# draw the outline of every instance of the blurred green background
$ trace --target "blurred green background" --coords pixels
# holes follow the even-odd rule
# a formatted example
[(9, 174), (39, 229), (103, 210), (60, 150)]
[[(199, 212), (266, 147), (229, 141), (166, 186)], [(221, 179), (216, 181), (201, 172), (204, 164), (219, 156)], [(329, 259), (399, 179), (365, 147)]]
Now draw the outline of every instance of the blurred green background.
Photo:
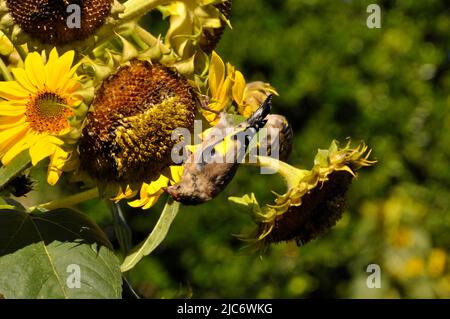
[[(382, 29), (370, 29), (366, 27), (367, 5), (376, 1), (260, 0), (235, 0), (233, 5), (232, 30), (227, 30), (217, 50), (223, 58), (242, 70), (248, 80), (264, 80), (274, 85), (281, 95), (274, 102), (275, 112), (286, 115), (293, 125), (295, 132), (294, 152), (289, 162), (298, 167), (310, 168), (317, 148), (327, 148), (334, 138), (343, 141), (350, 136), (355, 144), (364, 139), (374, 150), (373, 156), (380, 162), (372, 168), (362, 170), (350, 189), (347, 208), (343, 218), (328, 234), (302, 247), (291, 243), (272, 246), (262, 257), (241, 252), (242, 243), (232, 235), (251, 231), (254, 226), (248, 213), (228, 202), (226, 197), (255, 192), (258, 198), (267, 201), (272, 199), (271, 190), (282, 190), (282, 181), (276, 176), (262, 176), (243, 166), (233, 182), (219, 198), (201, 207), (182, 208), (167, 238), (154, 254), (146, 258), (130, 273), (131, 283), (142, 296), (149, 298), (193, 297), (198, 298), (446, 298), (450, 298), (450, 146), (450, 11), (445, 0), (417, 1), (377, 1), (382, 9)], [(151, 230), (165, 201), (160, 199), (160, 205), (149, 211), (125, 209), (133, 230), (135, 244), (144, 239)], [(112, 228), (106, 205), (101, 202), (89, 202), (79, 208), (91, 215), (112, 235)], [(368, 264), (380, 264), (382, 282), (381, 289), (369, 289), (366, 284)]]

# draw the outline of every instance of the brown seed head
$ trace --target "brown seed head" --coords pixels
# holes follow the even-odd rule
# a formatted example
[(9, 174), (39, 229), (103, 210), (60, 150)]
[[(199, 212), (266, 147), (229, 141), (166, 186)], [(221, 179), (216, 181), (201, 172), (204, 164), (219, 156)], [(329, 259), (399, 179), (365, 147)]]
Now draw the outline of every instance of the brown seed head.
[[(26, 33), (42, 42), (46, 44), (64, 44), (79, 40), (83, 40), (95, 32), (98, 28), (104, 24), (106, 18), (110, 12), (113, 0), (7, 0), (7, 6), (14, 20)], [(67, 9), (69, 5), (78, 5), (81, 10), (81, 19), (80, 28), (74, 27), (70, 28), (67, 22), (70, 16), (76, 12)]]
[(298, 244), (305, 244), (323, 234), (336, 224), (342, 216), (345, 206), (345, 195), (351, 183), (353, 176), (347, 172), (343, 171), (338, 171), (331, 174), (328, 181), (324, 182), (323, 187), (317, 187), (303, 197), (301, 206), (291, 206), (286, 213), (278, 217), (273, 230), (264, 240), (268, 243), (296, 240)]
[(83, 131), (79, 148), (82, 169), (100, 182), (114, 182), (122, 184), (130, 184), (142, 182), (149, 182), (159, 176), (166, 167), (172, 164), (171, 157), (171, 149), (178, 141), (172, 139), (172, 132), (177, 128), (193, 129), (196, 105), (196, 96), (186, 80), (167, 68), (160, 65), (138, 60), (132, 60), (130, 65), (120, 68), (118, 72), (103, 83), (93, 102), (93, 112), (88, 114), (87, 121)]

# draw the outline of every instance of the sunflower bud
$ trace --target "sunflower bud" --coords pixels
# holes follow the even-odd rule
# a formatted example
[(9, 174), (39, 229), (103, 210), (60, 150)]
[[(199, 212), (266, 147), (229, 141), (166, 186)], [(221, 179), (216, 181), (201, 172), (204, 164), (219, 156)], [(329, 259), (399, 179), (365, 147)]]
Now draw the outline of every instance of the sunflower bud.
[(133, 59), (128, 66), (124, 66), (102, 84), (92, 104), (93, 111), (88, 114), (79, 147), (81, 168), (100, 183), (113, 183), (123, 185), (133, 185), (154, 180), (171, 164), (171, 148), (180, 141), (172, 140), (172, 131), (180, 127), (192, 129), (194, 121), (196, 106), (196, 96), (186, 80), (173, 71), (161, 65)]

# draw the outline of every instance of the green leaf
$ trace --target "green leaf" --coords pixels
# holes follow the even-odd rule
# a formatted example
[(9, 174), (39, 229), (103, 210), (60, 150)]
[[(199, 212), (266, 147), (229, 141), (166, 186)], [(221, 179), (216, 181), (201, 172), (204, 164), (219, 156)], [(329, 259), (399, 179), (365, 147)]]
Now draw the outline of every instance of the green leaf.
[(161, 215), (156, 225), (151, 233), (146, 240), (133, 249), (131, 253), (127, 256), (121, 266), (121, 271), (124, 272), (128, 271), (134, 267), (143, 257), (148, 255), (151, 253), (159, 246), (166, 236), (169, 230), (171, 225), (178, 213), (179, 209), (179, 203), (174, 201), (170, 198), (169, 198)]
[[(0, 294), (7, 298), (120, 298), (122, 282), (118, 258), (113, 254), (111, 245), (102, 230), (84, 215), (75, 211), (67, 209), (59, 209), (45, 213), (31, 214), (14, 210), (0, 210)], [(77, 287), (78, 277), (80, 285)]]
[(14, 158), (8, 165), (0, 167), (0, 189), (3, 189), (5, 185), (17, 176), (23, 171), (31, 166), (31, 159), (29, 155), (29, 151), (25, 150)]

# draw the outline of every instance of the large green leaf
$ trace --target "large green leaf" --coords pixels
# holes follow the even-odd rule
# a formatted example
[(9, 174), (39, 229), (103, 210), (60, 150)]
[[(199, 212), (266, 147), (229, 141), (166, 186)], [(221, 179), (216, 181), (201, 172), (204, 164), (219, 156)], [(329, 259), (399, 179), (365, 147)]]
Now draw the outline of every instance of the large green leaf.
[(133, 249), (131, 253), (127, 256), (121, 266), (122, 273), (128, 271), (134, 267), (143, 257), (148, 255), (151, 253), (159, 246), (166, 236), (169, 230), (171, 225), (178, 213), (179, 209), (179, 203), (174, 201), (170, 198), (169, 198), (161, 215), (155, 227), (146, 240)]
[(24, 212), (12, 210), (0, 210), (0, 294), (7, 298), (120, 298), (122, 282), (119, 261), (113, 253), (111, 245), (102, 230), (84, 215), (75, 211), (67, 209), (59, 209), (45, 213), (35, 214), (28, 214)]

